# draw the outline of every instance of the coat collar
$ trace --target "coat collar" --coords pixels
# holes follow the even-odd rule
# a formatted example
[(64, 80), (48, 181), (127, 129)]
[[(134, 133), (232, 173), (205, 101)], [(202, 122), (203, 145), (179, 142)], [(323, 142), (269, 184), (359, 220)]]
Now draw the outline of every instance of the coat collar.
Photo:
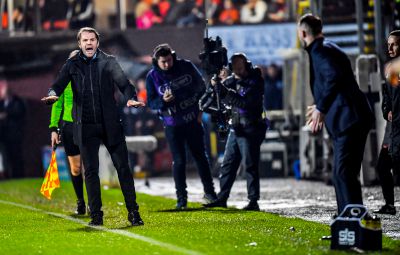
[(313, 50), (323, 44), (325, 38), (323, 37), (319, 37), (317, 38), (309, 45), (304, 49), (308, 52), (314, 51)]

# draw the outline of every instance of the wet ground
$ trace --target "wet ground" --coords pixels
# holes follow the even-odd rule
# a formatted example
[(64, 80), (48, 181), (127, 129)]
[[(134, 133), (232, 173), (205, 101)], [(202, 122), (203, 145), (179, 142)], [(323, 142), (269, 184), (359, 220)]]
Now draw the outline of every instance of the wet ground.
[[(261, 197), (259, 204), (262, 211), (274, 213), (289, 217), (297, 217), (312, 221), (328, 224), (331, 222), (331, 216), (336, 213), (336, 203), (334, 190), (333, 186), (329, 186), (322, 182), (308, 181), (302, 180), (298, 181), (290, 177), (285, 179), (261, 179)], [(171, 198), (176, 198), (174, 184), (172, 177), (149, 178), (149, 187), (145, 185), (144, 180), (136, 180), (136, 187), (138, 192), (168, 197)], [(395, 205), (398, 211), (395, 216), (389, 215), (379, 215), (382, 221), (383, 234), (400, 240), (400, 187), (395, 187)], [(228, 201), (228, 206), (240, 208), (247, 204), (246, 180), (236, 180), (232, 190), (230, 199)], [(374, 210), (380, 207), (384, 202), (380, 186), (363, 187), (363, 195), (364, 203), (369, 210)], [(204, 202), (202, 198), (203, 196), (202, 186), (199, 179), (192, 178), (187, 180), (189, 197), (189, 201), (196, 202)], [(218, 190), (220, 186), (216, 178), (214, 181)]]

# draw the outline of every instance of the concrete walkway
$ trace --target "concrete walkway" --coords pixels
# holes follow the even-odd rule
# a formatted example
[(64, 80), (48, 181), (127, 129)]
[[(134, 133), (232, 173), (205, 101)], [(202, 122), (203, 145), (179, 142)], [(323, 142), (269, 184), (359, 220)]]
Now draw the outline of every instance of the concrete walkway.
[[(333, 186), (328, 186), (322, 182), (304, 181), (305, 180), (297, 181), (291, 178), (284, 179), (261, 179), (261, 198), (259, 202), (260, 207), (262, 211), (278, 214), (289, 217), (298, 217), (307, 220), (329, 224), (331, 221), (331, 217), (336, 211), (336, 203), (334, 190)], [(149, 178), (149, 187), (145, 186), (144, 179), (135, 180), (137, 191), (152, 195), (162, 196), (175, 199), (176, 198), (174, 184), (172, 177)], [(395, 187), (395, 205), (397, 208), (397, 215), (393, 216), (389, 215), (378, 215), (382, 220), (383, 233), (395, 239), (400, 239), (400, 187)], [(227, 205), (240, 208), (247, 204), (247, 192), (245, 180), (236, 180), (233, 187), (230, 198)], [(380, 186), (363, 187), (363, 195), (364, 203), (370, 210), (374, 210), (380, 207), (384, 203)], [(188, 191), (189, 195), (189, 201), (194, 202), (203, 202), (203, 191), (201, 183), (199, 179), (192, 178), (187, 180)], [(216, 178), (214, 182), (219, 191), (219, 183)]]

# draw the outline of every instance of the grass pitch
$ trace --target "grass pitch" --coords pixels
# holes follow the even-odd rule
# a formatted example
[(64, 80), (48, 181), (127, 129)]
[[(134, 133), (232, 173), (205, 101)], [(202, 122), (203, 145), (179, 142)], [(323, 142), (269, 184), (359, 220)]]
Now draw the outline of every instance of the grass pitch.
[[(145, 226), (131, 227), (127, 219), (127, 214), (120, 189), (102, 190), (104, 218), (104, 228), (90, 228), (85, 224), (90, 220), (88, 216), (76, 217), (71, 214), (76, 204), (71, 182), (61, 182), (61, 188), (54, 191), (52, 201), (46, 199), (38, 192), (43, 179), (26, 179), (15, 181), (0, 181), (0, 254), (97, 254), (116, 254), (120, 255), (127, 254), (347, 254), (347, 252), (334, 252), (330, 250), (330, 242), (320, 240), (321, 236), (330, 234), (330, 226), (298, 219), (281, 217), (277, 215), (263, 212), (247, 212), (232, 208), (224, 209), (203, 209), (199, 203), (189, 203), (189, 209), (185, 211), (173, 211), (175, 204), (174, 200), (142, 194), (138, 194), (138, 201)], [(383, 254), (400, 254), (400, 241), (383, 237)]]

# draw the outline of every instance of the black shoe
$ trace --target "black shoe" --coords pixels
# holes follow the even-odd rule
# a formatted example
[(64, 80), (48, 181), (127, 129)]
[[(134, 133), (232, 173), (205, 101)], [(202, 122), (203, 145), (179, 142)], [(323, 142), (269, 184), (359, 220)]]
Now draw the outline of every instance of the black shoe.
[(91, 214), (91, 219), (92, 219), (89, 223), (90, 226), (102, 226), (103, 224), (103, 213), (101, 212), (99, 213)]
[(86, 213), (86, 208), (85, 201), (82, 199), (78, 199), (77, 202), (77, 207), (74, 213), (77, 215), (85, 215)]
[(135, 210), (128, 213), (128, 220), (132, 225), (133, 226), (137, 226), (144, 225), (144, 223), (140, 216), (139, 211), (137, 210)]
[(252, 211), (260, 211), (260, 209), (257, 201), (256, 200), (252, 200), (243, 208), (242, 208), (243, 210)]
[(204, 204), (202, 205), (205, 207), (209, 208), (218, 207), (222, 207), (227, 208), (227, 200), (223, 199), (216, 199), (215, 201), (210, 203)]
[(380, 210), (375, 210), (374, 213), (382, 214), (386, 214), (395, 215), (396, 213), (396, 207), (395, 209), (394, 205), (386, 204), (379, 209)]
[(176, 206), (177, 211), (178, 210), (182, 210), (187, 209), (187, 198), (178, 198)]
[(216, 201), (218, 199), (216, 194), (214, 193), (207, 193), (203, 195), (204, 200), (208, 203), (211, 203)]

